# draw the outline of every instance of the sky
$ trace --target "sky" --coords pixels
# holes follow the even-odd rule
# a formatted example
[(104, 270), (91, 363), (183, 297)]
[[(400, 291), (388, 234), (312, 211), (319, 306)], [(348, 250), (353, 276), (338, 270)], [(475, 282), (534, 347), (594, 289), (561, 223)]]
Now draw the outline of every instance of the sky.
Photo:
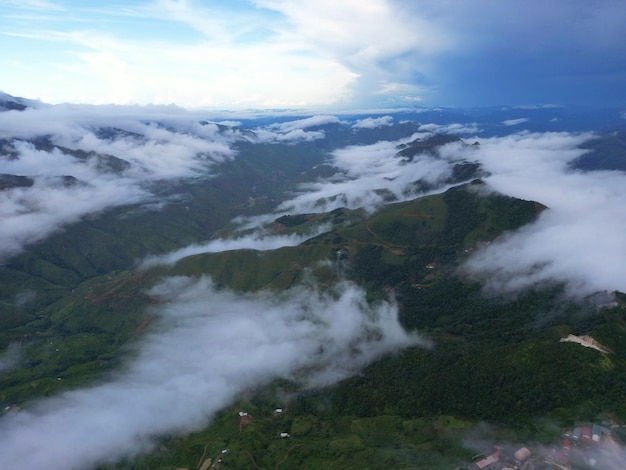
[(375, 107), (528, 105), (532, 104), (625, 105), (626, 101), (626, 13), (622, 0), (525, 0), (476, 0), (469, 2), (434, 0), (148, 0), (106, 1), (78, 0), (4, 0), (0, 5), (0, 90), (10, 94), (52, 103), (129, 104), (173, 104), (186, 108), (235, 109), (281, 108), (324, 109), (359, 109)]

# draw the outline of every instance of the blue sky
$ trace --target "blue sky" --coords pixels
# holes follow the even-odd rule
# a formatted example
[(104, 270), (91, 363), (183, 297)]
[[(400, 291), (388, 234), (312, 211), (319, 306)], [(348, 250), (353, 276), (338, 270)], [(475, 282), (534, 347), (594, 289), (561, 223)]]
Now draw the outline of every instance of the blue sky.
[(223, 109), (262, 108), (355, 109), (407, 106), (468, 106), (554, 104), (626, 105), (626, 9), (622, 0), (457, 0), (128, 0), (124, 1), (58, 0), (3, 0), (0, 5), (0, 89), (11, 94), (56, 103), (176, 104), (187, 108), (200, 107)]

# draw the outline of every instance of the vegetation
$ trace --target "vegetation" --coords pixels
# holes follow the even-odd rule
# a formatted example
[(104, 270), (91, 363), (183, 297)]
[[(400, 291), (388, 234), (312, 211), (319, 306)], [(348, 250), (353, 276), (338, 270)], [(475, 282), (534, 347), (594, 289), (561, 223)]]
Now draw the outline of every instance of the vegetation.
[[(402, 468), (425, 469), (450, 468), (470, 460), (473, 452), (462, 446), (466, 436), (476, 435), (478, 423), (488, 421), (511, 441), (548, 441), (554, 437), (545, 421), (565, 425), (610, 411), (617, 420), (626, 420), (626, 319), (623, 295), (617, 307), (599, 310), (591, 303), (566, 301), (558, 284), (512, 298), (483, 296), (480, 284), (459, 274), (458, 266), (478, 245), (530, 222), (545, 208), (541, 204), (488, 193), (480, 180), (438, 194), (389, 205), (368, 219), (363, 212), (338, 209), (327, 214), (305, 214), (281, 217), (267, 228), (275, 233), (297, 233), (328, 223), (330, 230), (299, 245), (266, 252), (243, 250), (190, 256), (167, 268), (133, 269), (135, 261), (149, 253), (160, 253), (211, 237), (236, 214), (252, 215), (266, 211), (297, 181), (314, 178), (329, 169), (321, 165), (329, 141), (345, 143), (349, 137), (331, 128), (324, 144), (312, 142), (288, 146), (240, 144), (241, 158), (223, 164), (220, 178), (181, 183), (172, 193), (189, 192), (190, 198), (173, 202), (157, 214), (135, 206), (116, 209), (84, 220), (7, 262), (0, 270), (0, 346), (20, 344), (23, 360), (0, 377), (0, 403), (6, 407), (100, 379), (124, 359), (124, 346), (150, 326), (149, 305), (159, 301), (146, 294), (151, 286), (168, 275), (211, 275), (217, 286), (238, 291), (285, 290), (312, 276), (322, 288), (346, 277), (366, 287), (369, 300), (396, 299), (402, 325), (434, 340), (434, 348), (412, 348), (380, 359), (357, 376), (322, 390), (301, 390), (298, 385), (282, 380), (238, 398), (237, 404), (218, 414), (206, 428), (193, 434), (164, 436), (154, 453), (107, 468), (202, 468), (209, 458), (229, 469), (268, 468)], [(568, 334), (590, 334), (614, 353), (607, 354), (558, 340)], [(479, 168), (470, 163), (457, 169), (459, 178), (477, 174)], [(425, 143), (416, 142), (402, 150), (409, 159)], [(242, 425), (238, 413), (243, 409), (255, 419)], [(301, 158), (289, 159), (292, 151)]]

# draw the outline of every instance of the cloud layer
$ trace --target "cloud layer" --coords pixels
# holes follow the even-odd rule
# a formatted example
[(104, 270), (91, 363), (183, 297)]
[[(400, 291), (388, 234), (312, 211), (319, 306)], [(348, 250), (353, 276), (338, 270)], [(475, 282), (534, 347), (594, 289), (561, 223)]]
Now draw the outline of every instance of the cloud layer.
[(255, 131), (258, 141), (263, 142), (279, 142), (311, 141), (325, 138), (325, 132), (322, 130), (305, 130), (312, 127), (318, 127), (330, 124), (337, 124), (341, 122), (336, 116), (328, 115), (317, 115), (296, 120), (271, 124), (265, 127), (256, 128)]
[(626, 229), (626, 174), (616, 171), (583, 172), (570, 169), (568, 164), (584, 153), (578, 146), (594, 136), (587, 134), (576, 135), (561, 133), (528, 134), (522, 133), (500, 138), (480, 139), (480, 149), (476, 157), (492, 175), (486, 180), (493, 189), (515, 197), (540, 202), (550, 208), (540, 216), (538, 221), (498, 240), (474, 255), (466, 265), (469, 272), (486, 279), (491, 290), (509, 292), (524, 288), (541, 286), (554, 281), (565, 282), (571, 294), (584, 295), (603, 289), (626, 291), (626, 270), (623, 261), (626, 257), (626, 241), (622, 235)]
[(310, 386), (328, 384), (350, 375), (381, 354), (411, 345), (427, 344), (406, 333), (398, 323), (396, 306), (385, 302), (373, 307), (367, 304), (364, 291), (350, 284), (342, 284), (333, 292), (319, 292), (311, 287), (303, 287), (280, 294), (258, 294), (244, 296), (214, 289), (209, 279), (169, 278), (150, 292), (168, 302), (158, 310), (159, 319), (142, 343), (137, 356), (111, 381), (39, 401), (19, 412), (0, 419), (0, 463), (3, 468), (48, 468), (52, 470), (85, 469), (106, 462), (113, 462), (152, 449), (158, 436), (167, 433), (185, 433), (207, 426), (215, 412), (231, 403), (239, 393), (279, 377), (291, 378)]
[[(277, 214), (323, 212), (341, 207), (362, 208), (372, 212), (390, 200), (406, 200), (420, 195), (416, 181), (430, 183), (442, 191), (448, 186), (440, 186), (451, 174), (453, 165), (463, 160), (478, 161), (489, 176), (484, 178), (491, 189), (516, 198), (536, 201), (549, 207), (536, 222), (498, 239), (475, 254), (463, 268), (466, 272), (487, 282), (487, 288), (493, 292), (511, 292), (556, 282), (565, 282), (569, 292), (578, 296), (604, 289), (626, 291), (626, 273), (622, 261), (626, 256), (626, 243), (622, 235), (626, 230), (626, 200), (623, 189), (626, 184), (626, 174), (616, 171), (583, 172), (572, 169), (570, 164), (585, 152), (580, 146), (596, 136), (590, 133), (530, 133), (525, 131), (503, 137), (485, 138), (471, 137), (481, 145), (469, 147), (454, 143), (440, 148), (438, 159), (425, 153), (409, 161), (397, 156), (398, 146), (419, 136), (428, 137), (426, 132), (401, 141), (382, 141), (372, 145), (344, 147), (333, 152), (328, 163), (337, 169), (337, 174), (331, 178), (300, 186), (299, 193), (279, 206), (278, 213), (249, 220), (246, 226), (252, 226), (276, 218)], [(424, 125), (420, 130), (431, 131), (472, 132), (467, 128), (456, 129), (434, 125)]]
[(151, 256), (145, 259), (142, 263), (143, 268), (161, 264), (171, 265), (188, 256), (204, 253), (213, 253), (225, 251), (245, 249), (251, 249), (261, 251), (272, 250), (287, 246), (296, 246), (302, 243), (308, 239), (318, 235), (329, 229), (325, 226), (320, 226), (313, 232), (306, 234), (276, 235), (276, 236), (262, 234), (262, 230), (257, 230), (252, 234), (229, 239), (215, 239), (202, 243), (189, 245), (183, 248), (164, 255)]
[[(165, 281), (151, 292), (166, 301), (156, 313), (159, 319), (136, 350), (136, 356), (110, 381), (36, 402), (25, 410), (0, 419), (0, 466), (8, 468), (85, 468), (150, 450), (159, 433), (183, 433), (206, 425), (216, 411), (232, 402), (238, 393), (281, 376), (305, 381), (309, 386), (331, 383), (355, 372), (382, 353), (423, 342), (401, 330), (394, 304), (367, 305), (364, 290), (344, 282), (332, 292), (321, 293), (313, 287), (302, 287), (280, 294), (239, 295), (214, 289), (209, 279), (174, 278)], [(328, 211), (340, 207), (377, 209), (389, 199), (404, 200), (421, 195), (417, 180), (439, 186), (452, 174), (452, 166), (463, 159), (480, 161), (487, 173), (486, 181), (491, 189), (519, 198), (538, 201), (550, 207), (534, 223), (494, 241), (475, 253), (463, 268), (468, 274), (484, 280), (492, 292), (512, 292), (557, 281), (566, 283), (571, 294), (582, 295), (604, 289), (625, 291), (626, 225), (626, 174), (606, 171), (585, 173), (571, 169), (568, 164), (585, 152), (578, 147), (594, 135), (557, 133), (534, 134), (523, 132), (503, 137), (478, 139), (480, 146), (469, 148), (457, 142), (441, 147), (438, 156), (422, 154), (410, 159), (398, 156), (399, 146), (430, 133), (421, 132), (401, 140), (341, 148), (330, 154), (328, 163), (338, 171), (334, 177), (301, 186), (298, 193), (277, 208), (279, 214)], [(13, 153), (0, 156), (0, 173), (27, 176), (33, 184), (0, 191), (0, 254), (10, 254), (86, 214), (121, 204), (151, 202), (150, 184), (167, 179), (208, 175), (215, 163), (235, 156), (229, 145), (243, 134), (182, 116), (157, 110), (129, 117), (110, 107), (104, 115), (89, 108), (54, 107), (43, 110), (0, 113), (0, 138), (10, 140)], [(270, 249), (302, 242), (302, 237), (263, 237), (257, 234), (233, 240), (217, 240), (194, 245), (152, 262), (172, 262), (195, 253), (243, 248)], [(258, 129), (256, 139), (265, 142), (324, 138), (323, 132), (311, 128), (341, 122), (334, 116), (320, 115)], [(38, 147), (23, 140), (53, 134), (51, 143), (69, 150)], [(355, 127), (387, 126), (392, 121), (386, 117), (358, 120)], [(425, 126), (422, 131), (472, 132), (472, 128)], [(11, 367), (15, 358), (9, 355), (0, 362), (0, 367)], [(269, 214), (257, 220), (275, 219), (278, 214)]]
[(463, 159), (465, 155), (461, 156), (461, 144), (450, 144), (440, 148), (438, 157), (424, 153), (411, 160), (398, 156), (399, 146), (421, 137), (428, 137), (429, 133), (417, 133), (407, 138), (396, 141), (381, 141), (371, 145), (346, 147), (334, 151), (328, 163), (339, 171), (332, 178), (302, 185), (298, 195), (280, 204), (278, 211), (298, 213), (326, 212), (340, 207), (355, 208), (364, 208), (370, 212), (376, 210), (391, 199), (399, 201), (416, 197), (422, 190), (414, 184), (419, 181), (438, 186), (452, 175), (452, 164)]
[(235, 131), (222, 130), (215, 124), (202, 125), (186, 116), (159, 112), (133, 116), (131, 108), (114, 109), (71, 108), (60, 106), (20, 112), (0, 112), (0, 139), (4, 139), (0, 160), (0, 174), (20, 176), (27, 183), (0, 190), (0, 259), (16, 254), (27, 244), (39, 241), (64, 225), (77, 221), (85, 215), (121, 205), (151, 202), (154, 197), (149, 187), (156, 182), (185, 177), (197, 177), (209, 175), (214, 164), (234, 157), (231, 144), (242, 136)]

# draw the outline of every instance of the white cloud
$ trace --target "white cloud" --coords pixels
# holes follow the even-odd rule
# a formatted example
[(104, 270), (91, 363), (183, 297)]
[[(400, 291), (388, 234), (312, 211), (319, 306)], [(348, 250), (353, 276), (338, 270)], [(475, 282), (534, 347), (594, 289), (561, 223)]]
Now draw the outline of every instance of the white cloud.
[(382, 141), (372, 145), (347, 147), (334, 151), (329, 163), (340, 171), (332, 178), (301, 185), (297, 195), (279, 205), (278, 210), (282, 213), (308, 213), (329, 211), (340, 207), (355, 208), (363, 208), (371, 212), (377, 209), (387, 202), (390, 196), (399, 201), (417, 197), (421, 190), (415, 187), (414, 183), (421, 180), (434, 185), (440, 185), (452, 174), (452, 162), (457, 161), (462, 153), (458, 144), (450, 144), (440, 149), (440, 159), (426, 154), (418, 155), (411, 161), (397, 156), (400, 144), (406, 143), (428, 134), (417, 133), (408, 138), (397, 141)]
[(229, 127), (238, 127), (242, 125), (241, 121), (231, 120), (223, 120), (225, 121), (221, 121), (217, 122), (217, 124)]
[[(321, 107), (369, 100), (372, 94), (379, 94), (376, 100), (391, 98), (390, 102), (420, 100), (426, 88), (415, 84), (415, 76), (428, 74), (435, 55), (452, 48), (455, 35), (407, 7), (389, 0), (347, 1), (303, 1), (263, 0), (247, 2), (213, 2), (154, 0), (140, 6), (133, 5), (120, 9), (105, 6), (76, 8), (71, 12), (49, 10), (28, 24), (14, 19), (31, 12), (14, 3), (12, 20), (6, 32), (12, 46), (7, 60), (12, 66), (4, 78), (5, 89), (16, 94), (37, 97), (52, 103), (73, 102), (130, 104), (175, 103), (189, 108), (202, 107), (239, 109), (277, 107)], [(34, 40), (44, 48), (55, 48), (54, 60), (31, 46)], [(46, 81), (38, 80), (42, 66), (46, 69)]]
[(204, 243), (189, 245), (179, 250), (163, 255), (147, 257), (143, 262), (141, 266), (151, 266), (161, 264), (174, 264), (185, 257), (203, 253), (212, 253), (232, 250), (249, 249), (261, 251), (273, 250), (285, 246), (296, 246), (311, 238), (328, 230), (328, 226), (321, 226), (316, 228), (313, 232), (306, 234), (278, 235), (273, 236), (267, 235), (257, 232), (253, 234), (231, 239), (217, 239), (208, 241)]
[[(29, 177), (33, 185), (5, 189), (0, 192), (0, 258), (5, 258), (18, 252), (27, 244), (39, 241), (66, 224), (79, 220), (82, 216), (116, 206), (148, 202), (154, 204), (154, 197), (146, 187), (146, 183), (183, 177), (209, 175), (214, 164), (234, 156), (229, 144), (243, 137), (236, 131), (220, 132), (215, 124), (201, 125), (187, 115), (170, 114), (165, 118), (162, 110), (156, 109), (132, 117), (124, 116), (128, 109), (105, 108), (96, 110), (89, 108), (60, 106), (20, 112), (0, 113), (0, 137), (13, 141), (17, 158), (0, 158), (0, 174), (19, 175)], [(37, 150), (34, 145), (20, 139), (45, 136), (56, 146), (100, 154), (79, 158), (56, 148), (50, 150)], [(110, 136), (98, 134), (102, 128), (114, 134)], [(162, 118), (159, 125), (152, 118), (156, 116)]]
[(385, 0), (369, 0), (365, 2), (353, 0), (338, 2), (327, 0), (312, 2), (304, 0), (289, 1), (283, 0), (258, 0), (256, 4), (282, 12), (289, 22), (282, 32), (286, 41), (303, 41), (315, 51), (342, 64), (358, 76), (351, 86), (352, 95), (359, 101), (371, 99), (372, 94), (393, 95), (419, 95), (423, 89), (415, 85), (414, 76), (429, 73), (432, 57), (451, 48), (456, 41), (454, 33), (450, 31), (444, 32), (435, 22), (427, 20), (404, 4)]
[(306, 129), (312, 127), (317, 127), (329, 124), (340, 123), (340, 120), (336, 116), (330, 115), (317, 115), (308, 117), (297, 120), (274, 124), (268, 127), (277, 129), (284, 133), (296, 130)]
[[(193, 176), (207, 169), (210, 164), (232, 156), (233, 152), (229, 147), (226, 139), (221, 140), (215, 127), (207, 134), (212, 134), (213, 139), (209, 140), (203, 135), (194, 135), (183, 132), (170, 131), (154, 123), (146, 125), (138, 125), (141, 137), (120, 137), (113, 139), (102, 139), (89, 132), (84, 134), (81, 139), (73, 143), (74, 147), (83, 150), (118, 156), (132, 165), (126, 174), (147, 179), (168, 179), (185, 176)], [(202, 131), (202, 126), (195, 123), (194, 127)]]
[(519, 118), (517, 119), (511, 119), (502, 121), (502, 124), (506, 126), (513, 126), (521, 124), (526, 122), (530, 120), (527, 118)]
[[(33, 58), (27, 63), (17, 53), (11, 59), (19, 73), (10, 73), (4, 83), (5, 90), (39, 98), (51, 103), (78, 102), (101, 104), (177, 104), (189, 108), (210, 107), (216, 109), (227, 107), (231, 109), (322, 106), (340, 101), (350, 95), (349, 88), (358, 75), (331, 57), (323, 55), (305, 42), (281, 40), (276, 33), (263, 34), (280, 25), (257, 17), (251, 8), (236, 14), (201, 5), (167, 1), (149, 5), (123, 19), (141, 31), (160, 29), (166, 22), (172, 29), (186, 32), (182, 38), (164, 36), (151, 38), (143, 33), (139, 35), (126, 31), (121, 34), (113, 28), (97, 28), (86, 19), (97, 13), (86, 8), (81, 11), (87, 17), (74, 24), (62, 25), (52, 22), (35, 31), (17, 25), (11, 40), (20, 45), (26, 40), (60, 48), (52, 63), (47, 56)], [(48, 64), (46, 81), (36, 79), (41, 62)], [(102, 10), (102, 17), (116, 19), (119, 14)], [(257, 34), (264, 36), (261, 40), (244, 37)], [(201, 33), (191, 35), (191, 28)], [(250, 28), (256, 19), (258, 26)]]
[(389, 126), (393, 125), (393, 117), (388, 115), (376, 118), (370, 117), (362, 119), (357, 120), (352, 126), (352, 128), (359, 129), (372, 129), (381, 127), (385, 126)]
[(288, 132), (284, 134), (280, 134), (276, 137), (276, 141), (280, 142), (297, 141), (311, 141), (325, 138), (325, 133), (322, 131), (310, 131), (308, 132), (301, 129), (297, 129)]
[(151, 291), (169, 302), (158, 309), (159, 316), (140, 345), (137, 357), (109, 381), (41, 400), (20, 411), (0, 418), (0, 466), (7, 468), (85, 469), (151, 450), (155, 438), (166, 433), (181, 434), (205, 427), (217, 411), (231, 403), (236, 394), (280, 377), (291, 378), (312, 386), (332, 383), (353, 374), (381, 354), (412, 345), (427, 343), (405, 332), (397, 322), (397, 306), (384, 302), (372, 308), (366, 301), (364, 291), (350, 284), (343, 284), (334, 292), (319, 292), (312, 288), (300, 288), (280, 294), (237, 295), (227, 291), (216, 291), (208, 279), (171, 278)]
[(259, 143), (270, 143), (299, 142), (297, 141), (308, 142), (320, 139), (324, 139), (326, 135), (324, 131), (306, 131), (302, 129), (297, 129), (284, 132), (276, 131), (265, 128), (255, 129), (255, 141)]
[(258, 142), (284, 142), (311, 141), (325, 138), (325, 132), (321, 130), (307, 131), (306, 129), (313, 127), (319, 127), (329, 124), (342, 123), (336, 116), (328, 115), (316, 115), (292, 121), (271, 124), (267, 127), (255, 129), (256, 138)]
[(39, 241), (66, 224), (79, 220), (81, 216), (107, 208), (125, 204), (131, 204), (150, 199), (150, 195), (139, 187), (134, 180), (126, 178), (109, 178), (105, 176), (92, 178), (88, 184), (72, 184), (66, 185), (60, 179), (37, 177), (32, 187), (8, 189), (0, 192), (0, 217), (4, 221), (0, 226), (0, 257), (4, 258), (20, 251), (25, 245)]
[(525, 109), (529, 110), (546, 109), (553, 109), (562, 108), (562, 105), (550, 104), (544, 104), (540, 105), (523, 105), (515, 106), (512, 108), (517, 109)]
[[(100, 97), (99, 103), (168, 103), (175, 102), (189, 108), (206, 107), (244, 108), (249, 107), (273, 107), (321, 105), (338, 101), (348, 94), (347, 86), (355, 79), (354, 74), (339, 64), (320, 57), (303, 57), (286, 44), (224, 45), (217, 47), (206, 44), (191, 45), (185, 48), (158, 44), (134, 45), (131, 51), (125, 45), (117, 44), (116, 51), (99, 52), (83, 56), (83, 62), (80, 67), (68, 71), (86, 73), (91, 77), (98, 77), (89, 87), (109, 90)], [(149, 61), (155, 48), (160, 49), (158, 64)], [(140, 56), (137, 49), (144, 51)]]
[[(405, 103), (439, 95), (440, 100), (463, 100), (461, 92), (480, 101), (480, 89), (468, 92), (465, 77), (492, 65), (506, 44), (510, 56), (521, 56), (518, 69), (498, 71), (515, 75), (542, 70), (542, 76), (554, 80), (570, 73), (582, 73), (581, 64), (616, 82), (622, 61), (614, 45), (623, 43), (625, 15), (618, 0), (602, 2), (548, 2), (539, 12), (523, 3), (480, 0), (466, 4), (426, 0), (410, 2), (399, 0), (315, 0), (201, 1), (152, 0), (123, 6), (86, 4), (70, 8), (47, 8), (60, 2), (10, 2), (3, 13), (5, 42), (3, 85), (7, 91), (53, 102), (144, 103), (176, 103), (188, 107), (248, 108), (295, 106), (302, 107), (384, 105)], [(510, 87), (512, 94), (504, 98), (515, 100), (528, 91)], [(44, 69), (46, 80), (40, 80)]]
[(495, 291), (510, 291), (539, 286), (552, 281), (565, 282), (573, 295), (584, 295), (603, 289), (626, 291), (626, 270), (622, 261), (626, 256), (626, 241), (622, 235), (626, 230), (626, 197), (623, 189), (626, 184), (626, 174), (615, 171), (580, 172), (571, 169), (567, 164), (585, 152), (577, 147), (593, 136), (589, 134), (575, 135), (562, 133), (527, 134), (480, 140), (480, 149), (475, 156), (491, 174), (487, 179), (490, 187), (508, 195), (545, 204), (549, 209), (542, 214), (538, 221), (500, 239), (474, 255), (465, 268), (474, 275), (487, 278), (489, 288)]
[(445, 133), (454, 134), (476, 134), (481, 132), (481, 130), (476, 123), (468, 123), (466, 124), (454, 123), (446, 125), (441, 125), (432, 123), (422, 125), (417, 129), (421, 132)]

